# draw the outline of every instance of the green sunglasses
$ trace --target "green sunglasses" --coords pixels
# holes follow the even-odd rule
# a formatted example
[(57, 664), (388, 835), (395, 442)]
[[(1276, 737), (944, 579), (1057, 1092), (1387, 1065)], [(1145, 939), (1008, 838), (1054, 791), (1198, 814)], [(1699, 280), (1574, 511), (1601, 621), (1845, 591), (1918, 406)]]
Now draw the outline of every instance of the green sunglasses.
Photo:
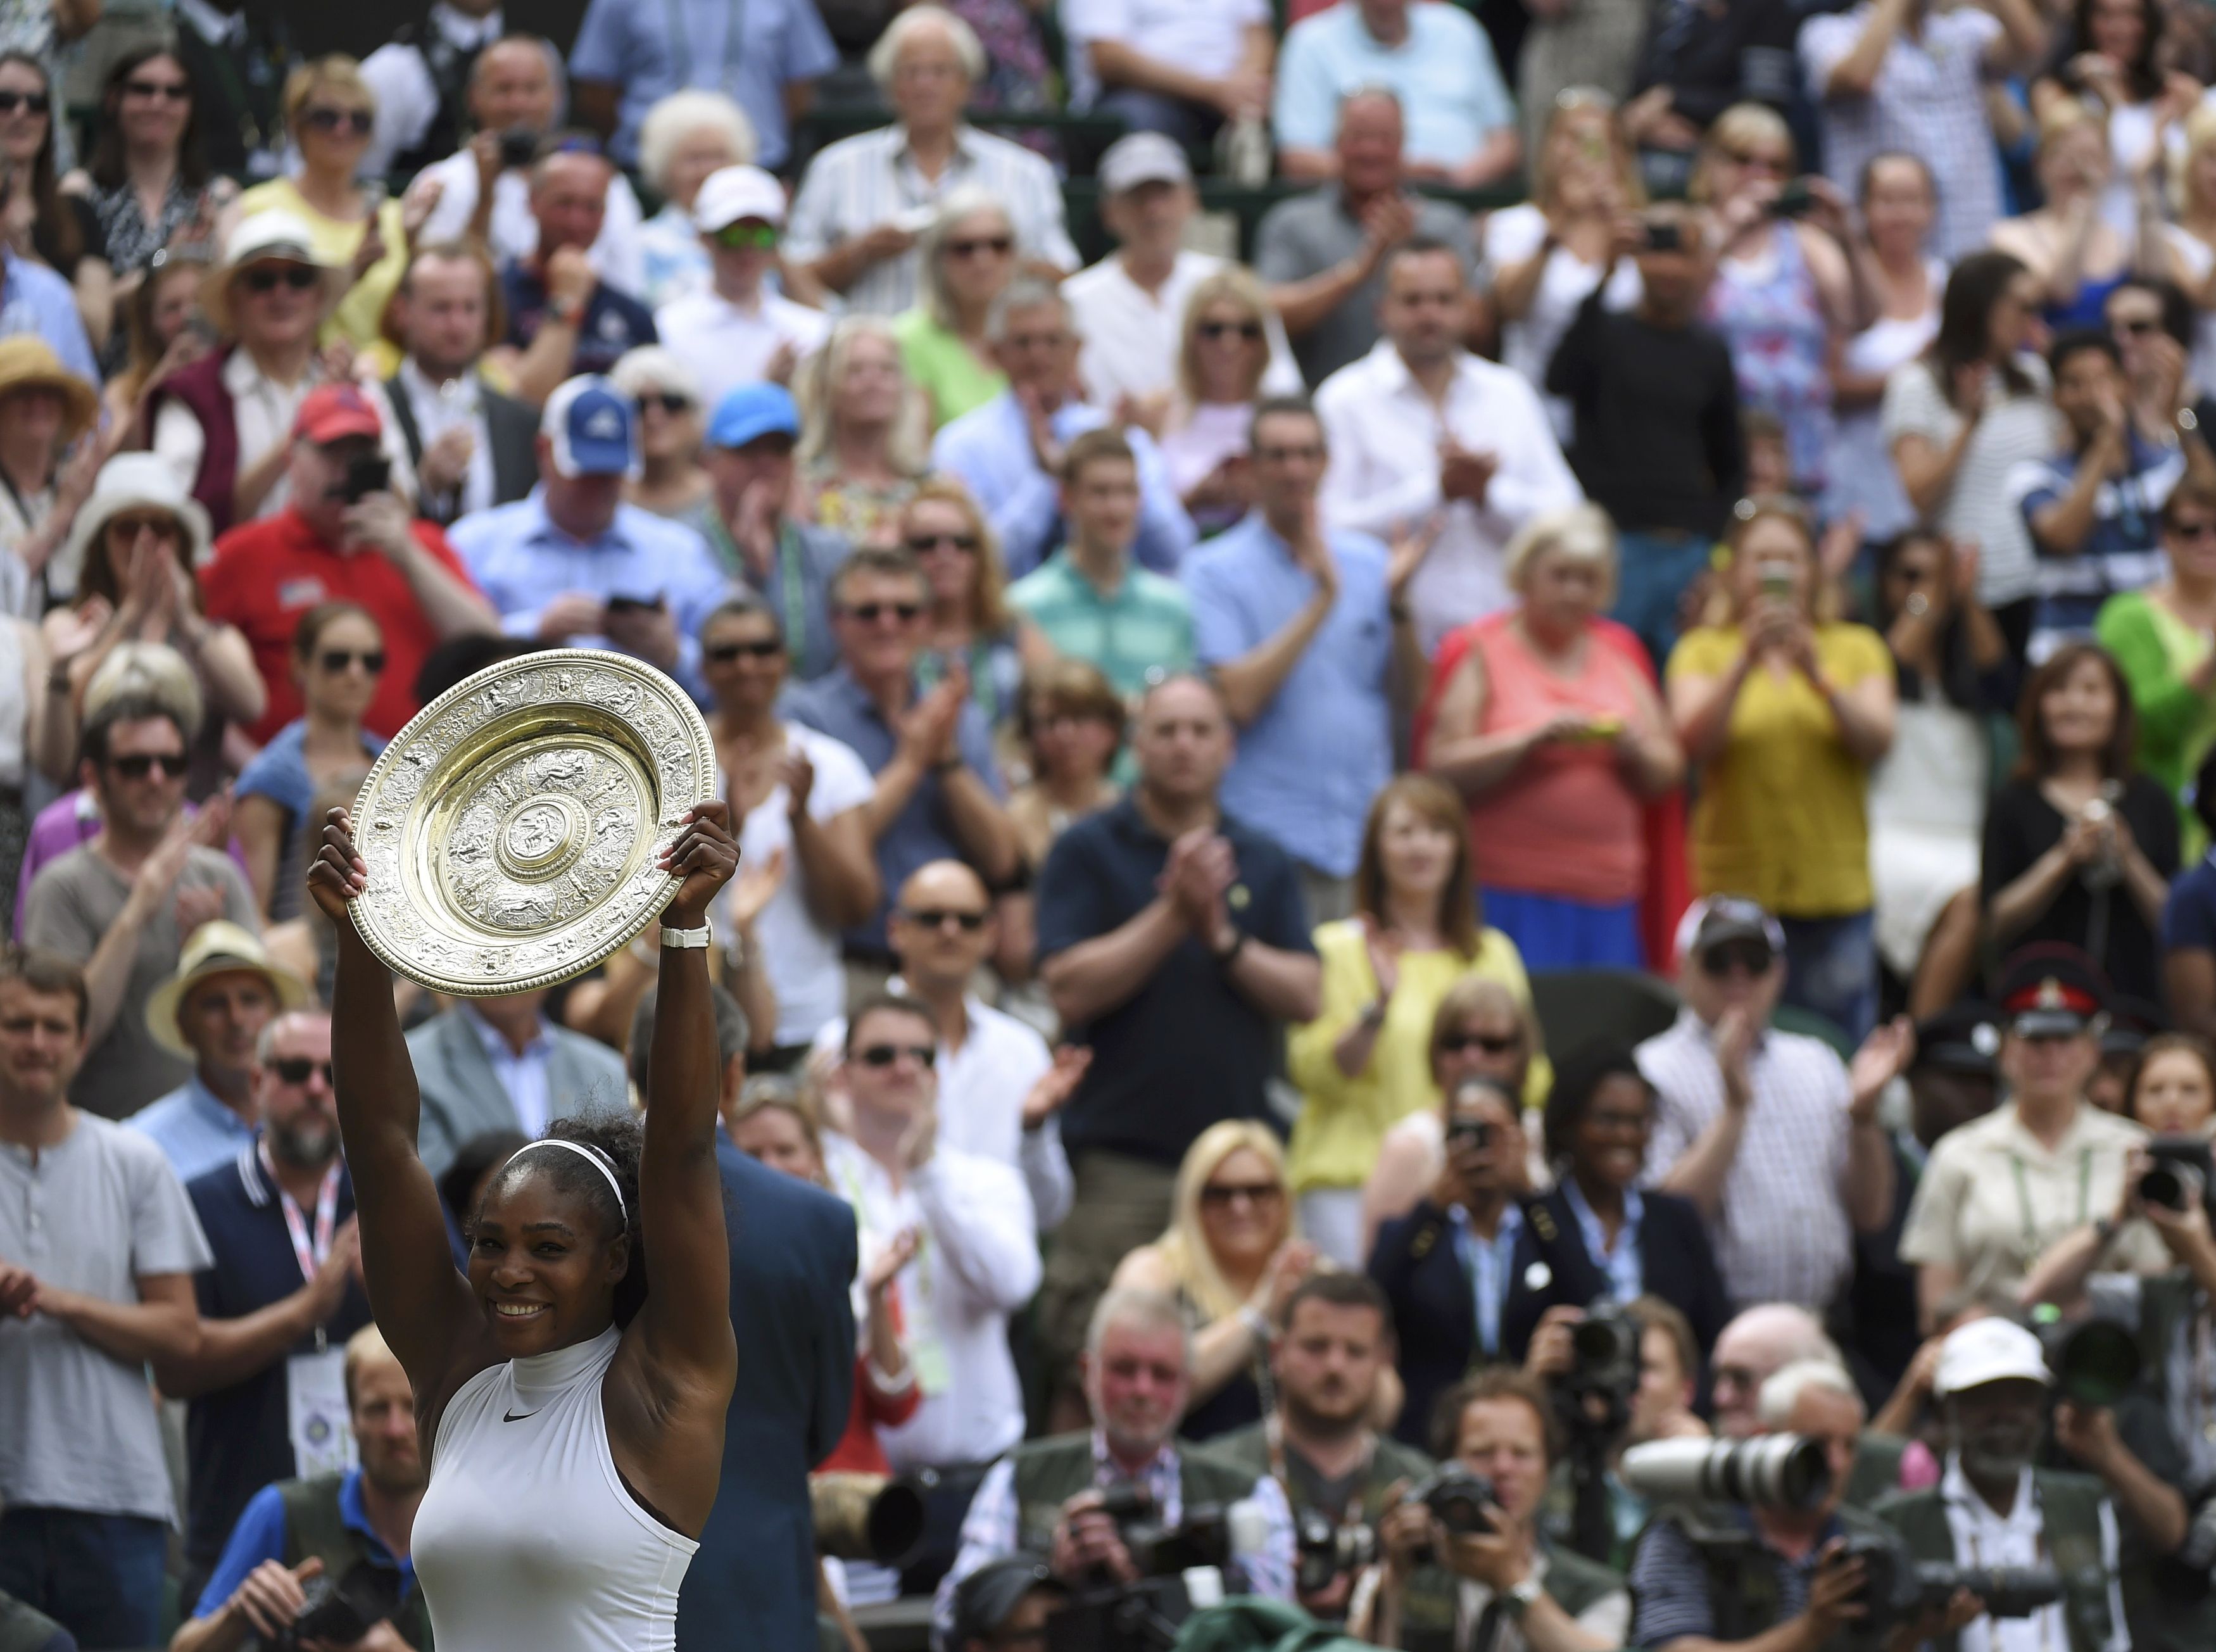
[(764, 223), (740, 221), (729, 225), (713, 232), (712, 238), (719, 247), (732, 250), (771, 250), (779, 245), (781, 232), (777, 226)]

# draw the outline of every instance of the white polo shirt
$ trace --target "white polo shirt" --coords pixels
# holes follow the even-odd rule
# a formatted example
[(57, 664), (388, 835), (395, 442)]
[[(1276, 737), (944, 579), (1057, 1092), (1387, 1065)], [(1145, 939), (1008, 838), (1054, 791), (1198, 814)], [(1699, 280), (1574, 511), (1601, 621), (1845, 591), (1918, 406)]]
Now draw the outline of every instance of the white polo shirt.
[(821, 347), (830, 331), (831, 319), (823, 312), (796, 303), (779, 294), (763, 292), (751, 307), (743, 307), (711, 290), (674, 299), (655, 312), (656, 330), (662, 344), (687, 365), (701, 385), (706, 410), (711, 411), (730, 389), (765, 379), (768, 365), (781, 346), (790, 342), (798, 357), (805, 357)]

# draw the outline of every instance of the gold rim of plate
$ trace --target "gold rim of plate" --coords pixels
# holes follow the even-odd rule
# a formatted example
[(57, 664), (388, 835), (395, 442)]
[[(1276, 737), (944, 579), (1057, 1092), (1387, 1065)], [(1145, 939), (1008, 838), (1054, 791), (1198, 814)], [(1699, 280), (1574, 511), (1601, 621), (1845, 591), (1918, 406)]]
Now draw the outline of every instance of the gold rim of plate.
[(612, 651), (569, 649), (539, 651), (489, 667), (453, 687), (413, 718), (378, 758), (354, 806), (355, 845), (368, 866), (367, 887), (350, 905), (357, 931), (386, 966), (438, 992), (487, 997), (551, 986), (588, 971), (630, 943), (667, 905), (679, 885), (656, 864), (690, 808), (717, 795), (715, 749), (707, 725), (686, 691), (655, 667)]

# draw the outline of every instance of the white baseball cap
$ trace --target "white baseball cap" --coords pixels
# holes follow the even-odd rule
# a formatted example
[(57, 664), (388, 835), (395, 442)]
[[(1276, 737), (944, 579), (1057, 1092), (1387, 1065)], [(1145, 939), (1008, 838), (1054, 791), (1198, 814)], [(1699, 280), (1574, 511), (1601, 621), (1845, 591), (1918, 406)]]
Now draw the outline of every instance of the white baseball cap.
[(1934, 1396), (1942, 1398), (1992, 1383), (2007, 1380), (2028, 1380), (2050, 1388), (2053, 1380), (2037, 1336), (2028, 1329), (2007, 1319), (1986, 1316), (1958, 1327), (1943, 1342), (1933, 1381)]
[(785, 190), (773, 176), (759, 167), (741, 164), (723, 168), (710, 175), (701, 185), (695, 200), (692, 215), (697, 230), (710, 234), (749, 218), (780, 226), (785, 223), (787, 202)]

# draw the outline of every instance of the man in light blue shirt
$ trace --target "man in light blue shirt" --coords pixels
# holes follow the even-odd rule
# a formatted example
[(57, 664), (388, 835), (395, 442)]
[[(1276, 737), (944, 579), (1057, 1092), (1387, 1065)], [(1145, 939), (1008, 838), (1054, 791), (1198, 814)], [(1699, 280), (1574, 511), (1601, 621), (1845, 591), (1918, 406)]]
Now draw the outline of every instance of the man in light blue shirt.
[(668, 94), (689, 87), (720, 91), (734, 98), (748, 114), (760, 145), (754, 162), (771, 172), (782, 171), (789, 157), (789, 118), (804, 113), (813, 100), (813, 82), (838, 66), (840, 56), (814, 3), (802, 0), (589, 0), (569, 60), (575, 109), (582, 122), (612, 137), (612, 153), (625, 167), (637, 166), (639, 129), (648, 109)]
[(1333, 145), (1335, 114), (1348, 94), (1367, 86), (1390, 89), (1401, 105), (1406, 124), (1405, 166), (1409, 178), (1474, 188), (1511, 177), (1523, 161), (1514, 105), (1485, 32), (1469, 12), (1442, 0), (1344, 0), (1298, 22), (1285, 35), (1278, 67), (1272, 121), (1284, 176), (1324, 181), (1339, 176)]
[(547, 402), (538, 439), (540, 484), (525, 500), (464, 516), (448, 530), (448, 540), (479, 589), (499, 613), (505, 632), (548, 646), (607, 647), (640, 658), (671, 675), (705, 705), (698, 641), (701, 623), (734, 587), (697, 531), (622, 502), (623, 482), (638, 472), (637, 416), (632, 399), (607, 379), (584, 375), (561, 385)]
[(254, 1141), (261, 1112), (254, 1094), (257, 1040), (263, 1028), (279, 1012), (311, 1005), (314, 993), (299, 977), (273, 965), (260, 939), (240, 925), (219, 918), (200, 925), (186, 941), (175, 975), (153, 992), (145, 1012), (148, 1029), (157, 1043), (196, 1063), (185, 1085), (151, 1103), (126, 1121), (126, 1126), (155, 1140), (183, 1183), (232, 1160)]
[[(1025, 276), (1014, 281), (994, 303), (987, 323), (987, 337), (1009, 383), (1009, 390), (941, 428), (933, 444), (932, 465), (961, 478), (992, 521), (1009, 578), (1019, 578), (1038, 566), (1066, 539), (1059, 507), (1062, 450), (1079, 435), (1109, 424), (1109, 415), (1075, 398), (1076, 362), (1080, 342), (1067, 302), (1052, 285)], [(1196, 539), (1196, 531), (1171, 480), (1159, 449), (1142, 429), (1126, 433), (1140, 472), (1141, 515), (1132, 553), (1142, 566), (1173, 573)]]
[[(40, 336), (49, 346), (64, 367), (97, 389), (102, 378), (69, 282), (52, 270), (26, 260), (9, 249), (0, 253), (5, 275), (0, 275), (0, 337), (28, 333)], [(0, 212), (5, 211), (12, 194), (12, 185), (0, 183)]]
[(1251, 431), (1256, 507), (1241, 522), (1196, 552), (1185, 569), (1199, 661), (1212, 670), (1239, 730), (1237, 751), (1220, 793), (1224, 811), (1271, 833), (1296, 861), (1312, 918), (1319, 923), (1348, 915), (1366, 814), (1393, 769), (1392, 681), (1420, 681), (1413, 626), (1399, 594), (1420, 554), (1415, 545), (1391, 551), (1368, 534), (1321, 528), (1316, 496), (1327, 459), (1321, 424), (1303, 399), (1271, 398), (1258, 405)]

